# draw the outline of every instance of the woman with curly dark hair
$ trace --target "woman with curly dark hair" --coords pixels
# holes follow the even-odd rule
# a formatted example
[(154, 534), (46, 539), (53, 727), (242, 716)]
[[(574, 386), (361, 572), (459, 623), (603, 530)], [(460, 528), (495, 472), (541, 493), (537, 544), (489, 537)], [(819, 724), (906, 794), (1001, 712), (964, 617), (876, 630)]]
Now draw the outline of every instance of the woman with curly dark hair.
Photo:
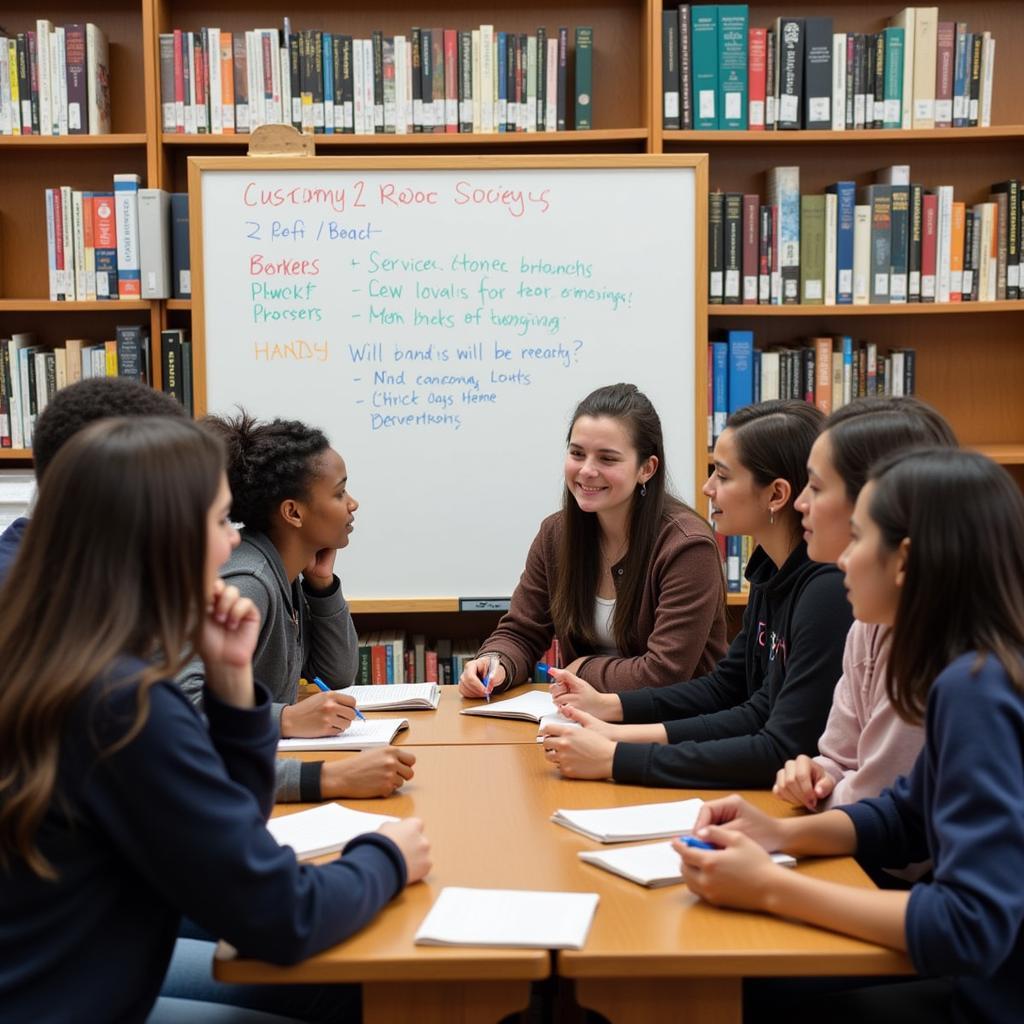
[[(260, 422), (242, 411), (234, 418), (207, 417), (206, 425), (224, 441), (228, 454), (228, 477), (232, 493), (231, 519), (244, 525), (240, 542), (222, 571), (222, 577), (255, 603), (261, 615), (260, 635), (253, 661), (255, 676), (270, 690), (283, 737), (321, 736), (343, 731), (354, 718), (354, 701), (333, 691), (353, 684), (357, 668), (357, 636), (334, 566), (339, 548), (347, 547), (359, 502), (349, 493), (346, 464), (321, 431), (295, 420)], [(389, 795), (413, 775), (414, 754), (388, 746), (325, 763), (278, 760), (277, 800), (307, 802), (336, 797), (373, 797)], [(202, 665), (193, 661), (178, 679), (195, 703), (202, 699)], [(301, 677), (322, 679), (331, 689), (295, 703)]]

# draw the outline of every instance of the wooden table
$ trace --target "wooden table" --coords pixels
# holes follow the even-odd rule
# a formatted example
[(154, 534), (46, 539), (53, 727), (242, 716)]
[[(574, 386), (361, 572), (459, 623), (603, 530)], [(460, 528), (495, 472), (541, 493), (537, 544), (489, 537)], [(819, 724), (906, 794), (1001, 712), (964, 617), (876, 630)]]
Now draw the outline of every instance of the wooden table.
[[(906, 958), (873, 945), (761, 915), (723, 911), (701, 904), (682, 885), (649, 891), (578, 860), (578, 851), (599, 845), (548, 820), (555, 809), (622, 805), (721, 794), (564, 780), (546, 764), (537, 744), (426, 746), (417, 751), (417, 776), (393, 797), (373, 803), (374, 812), (422, 817), (433, 846), (434, 867), (426, 882), (408, 889), (359, 935), (301, 964), (285, 968), (244, 960), (217, 962), (216, 977), (235, 982), (363, 981), (366, 1024), (385, 1021), (448, 1024), (493, 1021), (527, 1005), (529, 983), (550, 973), (547, 951), (415, 947), (413, 936), (443, 885), (598, 892), (601, 900), (584, 950), (557, 954), (557, 973), (576, 980), (580, 1001), (606, 1014), (613, 1022), (667, 1019), (687, 1020), (681, 1010), (700, 1001), (700, 1021), (739, 1022), (742, 976), (775, 974), (873, 974), (910, 972)], [(850, 858), (802, 863), (797, 870), (870, 888), (872, 884)], [(770, 794), (757, 793), (750, 798), (775, 814), (788, 813)], [(302, 805), (285, 805), (274, 813), (297, 811)]]

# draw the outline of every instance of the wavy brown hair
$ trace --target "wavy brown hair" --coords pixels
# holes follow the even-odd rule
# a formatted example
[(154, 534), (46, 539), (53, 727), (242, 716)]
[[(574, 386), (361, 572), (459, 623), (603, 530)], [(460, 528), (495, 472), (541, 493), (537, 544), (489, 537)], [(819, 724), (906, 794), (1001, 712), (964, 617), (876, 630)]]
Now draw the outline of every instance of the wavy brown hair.
[(905, 581), (900, 591), (894, 623), (886, 685), (889, 698), (903, 719), (914, 724), (923, 721), (929, 691), (936, 677), (955, 659), (971, 650), (979, 654), (976, 670), (985, 654), (996, 657), (1019, 692), (1024, 692), (1024, 495), (1004, 469), (979, 453), (932, 447), (892, 456), (874, 467), (868, 479), (876, 484), (867, 511), (880, 530), (884, 547), (893, 552), (909, 538)]
[[(137, 687), (137, 711), (130, 725), (103, 754), (128, 742), (144, 726), (149, 710), (149, 689), (156, 681), (173, 676), (194, 648), (203, 607), (207, 517), (223, 473), (224, 455), (218, 440), (191, 422), (164, 417), (101, 420), (80, 431), (59, 450), (41, 483), (36, 509), (0, 595), (0, 867), (7, 868), (18, 858), (40, 877), (53, 878), (56, 873), (35, 842), (41, 823), (55, 800), (63, 732), (73, 708), (92, 688), (130, 685)], [(119, 659), (126, 656), (145, 660), (145, 670), (113, 680)]]

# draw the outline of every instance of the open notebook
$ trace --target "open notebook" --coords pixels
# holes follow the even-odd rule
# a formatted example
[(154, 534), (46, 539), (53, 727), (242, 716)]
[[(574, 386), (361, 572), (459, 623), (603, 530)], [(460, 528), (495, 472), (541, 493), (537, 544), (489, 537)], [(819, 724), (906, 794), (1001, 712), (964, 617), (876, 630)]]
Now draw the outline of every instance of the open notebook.
[(440, 689), (437, 683), (405, 683), (382, 686), (368, 686), (364, 685), (347, 687), (337, 692), (350, 696), (356, 701), (356, 707), (362, 711), (437, 710), (440, 698)]
[(546, 691), (531, 691), (514, 698), (482, 704), (464, 709), (459, 713), (472, 716), (504, 718), (532, 721), (540, 723), (543, 718), (559, 714), (550, 693)]
[(550, 820), (602, 843), (608, 843), (667, 838), (691, 834), (703, 801), (699, 799), (587, 810), (558, 809)]
[[(670, 840), (655, 843), (631, 846), (612, 850), (580, 851), (578, 855), (581, 860), (623, 877), (640, 885), (653, 888), (683, 883), (680, 855), (672, 849)], [(796, 866), (796, 859), (787, 854), (777, 853), (771, 857), (778, 864), (788, 867)]]
[(361, 721), (357, 719), (342, 733), (333, 736), (293, 738), (283, 738), (279, 740), (278, 751), (283, 754), (292, 751), (330, 750), (361, 750), (390, 744), (396, 734), (403, 729), (408, 727), (408, 720), (403, 718), (387, 718)]
[(414, 937), (418, 945), (564, 949), (580, 949), (584, 945), (599, 898), (595, 893), (555, 892), (444, 887)]
[(355, 836), (375, 831), (384, 823), (398, 821), (395, 817), (353, 810), (336, 803), (326, 803), (308, 810), (272, 818), (267, 824), (267, 828), (280, 845), (292, 847), (298, 859), (305, 859), (340, 850)]

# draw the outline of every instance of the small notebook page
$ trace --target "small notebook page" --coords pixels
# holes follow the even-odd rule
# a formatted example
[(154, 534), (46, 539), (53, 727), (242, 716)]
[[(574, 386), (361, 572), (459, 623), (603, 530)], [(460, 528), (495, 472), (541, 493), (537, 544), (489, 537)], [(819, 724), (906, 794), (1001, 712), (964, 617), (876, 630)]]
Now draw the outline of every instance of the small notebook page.
[(356, 702), (356, 707), (362, 711), (379, 709), (401, 710), (423, 708), (437, 708), (441, 696), (437, 683), (404, 683), (381, 686), (368, 686), (364, 685), (347, 687), (336, 692), (352, 697)]
[(689, 834), (694, 826), (703, 801), (699, 799), (588, 810), (575, 810), (559, 809), (553, 815), (551, 820), (603, 843), (665, 838)]
[(376, 831), (383, 823), (400, 820), (394, 817), (353, 810), (336, 803), (327, 803), (308, 810), (273, 818), (267, 824), (267, 828), (280, 845), (292, 847), (298, 859), (305, 859), (340, 850), (355, 836)]
[(545, 691), (530, 691), (515, 698), (487, 703), (483, 703), (478, 706), (461, 710), (461, 714), (467, 715), (516, 718), (538, 722), (545, 716), (557, 713), (557, 708), (549, 692)]
[(333, 736), (293, 738), (281, 738), (278, 743), (278, 751), (282, 753), (293, 751), (326, 750), (359, 750), (388, 745), (397, 733), (408, 725), (407, 719), (390, 718), (361, 721), (356, 720), (342, 733)]
[(581, 728), (580, 723), (571, 720), (562, 715), (558, 710), (555, 713), (543, 716), (538, 725), (538, 733), (536, 742), (542, 743), (544, 739), (543, 732), (545, 725), (549, 723), (568, 726), (576, 728)]
[(599, 898), (596, 893), (577, 893), (444, 887), (416, 934), (415, 943), (421, 945), (486, 946), (519, 948), (580, 949), (584, 945)]
[[(658, 887), (683, 883), (680, 855), (672, 849), (671, 840), (654, 843), (632, 846), (611, 850), (581, 851), (578, 855), (581, 860), (602, 868), (643, 886)], [(795, 867), (796, 859), (787, 854), (777, 853), (771, 857), (778, 864), (788, 867)]]

